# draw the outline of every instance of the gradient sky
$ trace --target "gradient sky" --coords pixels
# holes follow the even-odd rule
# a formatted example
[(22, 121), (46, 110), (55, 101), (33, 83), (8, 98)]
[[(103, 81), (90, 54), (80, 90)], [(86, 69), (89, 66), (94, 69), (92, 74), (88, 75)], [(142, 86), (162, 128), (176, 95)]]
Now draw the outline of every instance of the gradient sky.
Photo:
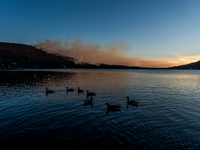
[(104, 45), (111, 43), (114, 41), (122, 41), (131, 46), (125, 55), (131, 57), (136, 57), (149, 60), (159, 61), (161, 60), (175, 62), (178, 64), (183, 63), (183, 64), (200, 60), (200, 0), (0, 0), (0, 42), (7, 42), (29, 44), (35, 44), (38, 39), (46, 39), (55, 40), (59, 38), (65, 40), (67, 38), (72, 39), (76, 36), (82, 38), (84, 42), (94, 43)]

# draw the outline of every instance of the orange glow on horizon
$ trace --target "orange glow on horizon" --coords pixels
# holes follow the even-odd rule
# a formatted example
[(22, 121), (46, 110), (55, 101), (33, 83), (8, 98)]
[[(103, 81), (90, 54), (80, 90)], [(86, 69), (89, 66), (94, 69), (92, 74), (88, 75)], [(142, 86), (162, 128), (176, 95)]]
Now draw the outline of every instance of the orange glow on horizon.
[(84, 44), (82, 40), (82, 39), (77, 37), (74, 42), (69, 42), (69, 40), (64, 41), (64, 45), (62, 44), (62, 40), (58, 39), (54, 41), (47, 39), (43, 40), (39, 40), (38, 39), (37, 44), (32, 45), (39, 48), (42, 48), (46, 51), (53, 53), (59, 53), (63, 55), (71, 57), (76, 59), (80, 62), (85, 62), (95, 64), (101, 63), (105, 64), (114, 65), (138, 66), (139, 67), (160, 68), (166, 68), (171, 67), (188, 64), (200, 60), (200, 55), (196, 56), (182, 56), (177, 54), (174, 58), (159, 60), (149, 60), (136, 57), (131, 57), (123, 55), (128, 51), (130, 47), (129, 45), (122, 41), (116, 41), (108, 45), (104, 46), (97, 44), (91, 43), (93, 44)]

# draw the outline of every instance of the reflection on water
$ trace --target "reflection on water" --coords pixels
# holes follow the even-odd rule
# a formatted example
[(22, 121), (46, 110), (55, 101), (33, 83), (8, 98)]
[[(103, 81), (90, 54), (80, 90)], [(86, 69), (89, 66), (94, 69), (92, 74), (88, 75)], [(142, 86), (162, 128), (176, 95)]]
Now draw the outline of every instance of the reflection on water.
[[(42, 146), (45, 148), (69, 148), (73, 149), (77, 148), (98, 149), (198, 149), (200, 146), (200, 120), (200, 71), (160, 70), (30, 70), (28, 71), (0, 71), (0, 113), (0, 149), (24, 149), (32, 147), (37, 148)], [(91, 104), (85, 104), (84, 100), (90, 100), (90, 95), (87, 99), (86, 90), (97, 93)], [(121, 106), (120, 110), (107, 110), (107, 106), (105, 103)], [(138, 105), (128, 105), (126, 96), (130, 96), (130, 100), (138, 101)], [(67, 92), (66, 87), (75, 88), (74, 92)], [(54, 92), (46, 95), (46, 87)], [(85, 92), (78, 93), (78, 86)]]

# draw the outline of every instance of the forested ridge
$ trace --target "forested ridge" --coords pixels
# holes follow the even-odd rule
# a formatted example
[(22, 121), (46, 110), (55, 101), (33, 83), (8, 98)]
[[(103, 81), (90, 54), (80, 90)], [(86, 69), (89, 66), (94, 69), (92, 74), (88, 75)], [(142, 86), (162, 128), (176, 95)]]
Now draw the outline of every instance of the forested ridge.
[(0, 46), (0, 61), (1, 67), (8, 68), (8, 67), (25, 68), (57, 68), (72, 67), (76, 66), (76, 65), (73, 60), (74, 59), (69, 57), (63, 58), (65, 57), (58, 56), (54, 54), (47, 53), (46, 51), (42, 50), (30, 45), (21, 44), (11, 43), (2, 43), (1, 41)]

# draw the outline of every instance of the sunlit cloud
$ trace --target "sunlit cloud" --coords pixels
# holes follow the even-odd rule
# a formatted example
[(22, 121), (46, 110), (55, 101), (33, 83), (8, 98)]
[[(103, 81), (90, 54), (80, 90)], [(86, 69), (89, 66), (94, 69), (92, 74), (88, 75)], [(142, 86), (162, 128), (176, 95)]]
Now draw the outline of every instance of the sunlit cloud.
[(151, 60), (143, 59), (138, 57), (134, 57), (126, 56), (126, 54), (129, 50), (130, 49), (130, 45), (123, 41), (115, 41), (109, 44), (103, 45), (92, 43), (84, 43), (82, 39), (78, 37), (74, 37), (76, 38), (72, 41), (68, 40), (67, 38), (64, 42), (60, 39), (52, 40), (48, 39), (42, 40), (37, 40), (36, 44), (32, 45), (38, 48), (41, 48), (46, 51), (52, 53), (58, 53), (67, 56), (72, 57), (76, 59), (80, 62), (86, 62), (94, 64), (105, 63), (103, 64), (118, 65), (134, 66), (145, 67), (151, 67), (156, 68), (171, 67), (183, 64), (192, 62), (200, 57), (197, 56), (189, 57), (182, 56), (177, 53), (172, 54), (177, 56), (176, 57), (175, 59), (167, 59), (162, 61), (156, 60)]

